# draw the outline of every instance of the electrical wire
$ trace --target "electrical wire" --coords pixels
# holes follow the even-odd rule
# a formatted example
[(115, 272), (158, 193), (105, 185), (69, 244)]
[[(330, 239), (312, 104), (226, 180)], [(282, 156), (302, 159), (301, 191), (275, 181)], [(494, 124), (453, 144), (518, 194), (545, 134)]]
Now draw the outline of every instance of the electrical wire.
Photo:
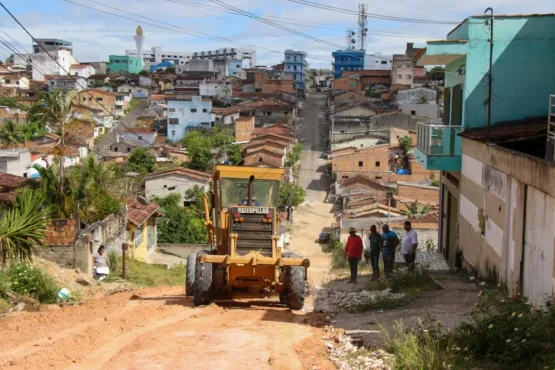
[[(373, 13), (365, 13), (365, 16), (372, 18), (393, 21), (401, 22), (418, 23), (430, 24), (451, 25), (457, 25), (461, 22), (451, 21), (445, 21), (424, 19), (408, 18), (377, 14)], [(288, 0), (288, 1), (300, 4), (317, 8), (341, 13), (354, 15), (359, 16), (359, 11), (321, 4), (306, 0)]]

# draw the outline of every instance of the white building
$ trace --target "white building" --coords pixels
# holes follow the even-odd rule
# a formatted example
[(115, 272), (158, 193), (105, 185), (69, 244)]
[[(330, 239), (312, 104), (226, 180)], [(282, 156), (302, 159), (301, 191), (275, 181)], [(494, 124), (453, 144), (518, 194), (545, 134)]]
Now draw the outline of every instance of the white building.
[(88, 64), (75, 64), (70, 66), (70, 70), (69, 71), (71, 76), (78, 76), (82, 77), (86, 79), (93, 75), (95, 75), (95, 68), (92, 66)]
[[(44, 75), (52, 75), (59, 76), (68, 75), (71, 66), (78, 63), (71, 53), (71, 51), (65, 50), (58, 50), (49, 53), (51, 56), (44, 52), (31, 55), (30, 60), (32, 64), (32, 80), (39, 81), (44, 81)], [(57, 60), (55, 61), (50, 56), (54, 57)]]
[(129, 93), (131, 94), (133, 98), (147, 98), (150, 94), (149, 88), (147, 87), (140, 86), (133, 83), (124, 83), (126, 84), (119, 85), (117, 88), (117, 92), (120, 93)]
[(30, 150), (27, 149), (23, 150), (0, 150), (0, 172), (5, 173), (12, 175), (27, 177), (27, 169), (31, 163), (31, 155)]
[(167, 138), (172, 142), (176, 142), (182, 139), (188, 132), (200, 129), (209, 129), (211, 126), (211, 116), (212, 102), (211, 100), (203, 101), (200, 96), (194, 96), (187, 100), (180, 99), (172, 100), (168, 100), (168, 111), (167, 134)]
[(378, 52), (373, 54), (369, 54), (365, 55), (364, 66), (364, 70), (392, 70), (392, 63), (393, 57), (389, 55), (383, 55)]
[(211, 98), (215, 97), (221, 100), (228, 100), (232, 98), (232, 87), (231, 83), (218, 82), (214, 82), (210, 81), (211, 82), (203, 82), (199, 84), (199, 92), (202, 97), (206, 97)]
[(29, 89), (29, 80), (27, 77), (17, 74), (3, 74), (5, 75), (0, 75), (0, 86), (3, 87), (13, 87), (21, 89)]
[(71, 90), (82, 91), (86, 89), (88, 85), (87, 81), (84, 77), (78, 76), (72, 76), (66, 75), (64, 76), (55, 76), (50, 79), (48, 85), (48, 91), (51, 92), (57, 90), (64, 90), (66, 91)]
[(166, 171), (151, 174), (144, 177), (145, 193), (146, 197), (150, 200), (154, 197), (166, 197), (167, 195), (175, 193), (181, 195), (185, 205), (187, 205), (188, 199), (183, 199), (186, 191), (196, 186), (206, 188), (211, 178), (210, 174), (186, 168), (177, 168)]

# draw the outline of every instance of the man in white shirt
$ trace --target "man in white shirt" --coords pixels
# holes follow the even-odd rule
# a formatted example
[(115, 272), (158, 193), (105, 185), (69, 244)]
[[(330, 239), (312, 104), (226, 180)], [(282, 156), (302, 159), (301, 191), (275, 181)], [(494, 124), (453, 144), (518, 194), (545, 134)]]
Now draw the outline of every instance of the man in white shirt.
[(413, 271), (415, 267), (416, 251), (418, 244), (418, 239), (416, 231), (413, 230), (410, 221), (404, 221), (404, 229), (406, 232), (402, 240), (402, 253), (404, 257), (406, 263), (409, 269), (409, 271)]

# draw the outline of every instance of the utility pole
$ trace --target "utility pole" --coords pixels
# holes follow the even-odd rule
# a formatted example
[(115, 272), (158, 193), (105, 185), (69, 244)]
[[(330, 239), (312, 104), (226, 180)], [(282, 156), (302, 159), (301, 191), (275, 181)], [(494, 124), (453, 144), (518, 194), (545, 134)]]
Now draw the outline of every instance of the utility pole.
[(491, 112), (492, 108), (492, 84), (493, 78), (492, 74), (493, 56), (494, 38), (493, 40), (494, 34), (494, 15), (492, 7), (488, 7), (483, 14), (486, 14), (489, 10), (490, 14), (490, 19), (486, 23), (486, 25), (489, 21), (490, 26), (490, 37), (489, 41), (490, 45), (489, 66), (488, 79), (488, 111), (486, 137), (486, 142), (490, 141)]

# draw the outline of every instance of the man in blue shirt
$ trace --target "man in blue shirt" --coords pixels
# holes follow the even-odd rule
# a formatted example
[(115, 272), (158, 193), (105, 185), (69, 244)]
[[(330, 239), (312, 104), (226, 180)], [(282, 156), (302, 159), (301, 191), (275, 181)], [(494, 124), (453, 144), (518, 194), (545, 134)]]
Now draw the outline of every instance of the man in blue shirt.
[(382, 233), (381, 237), (381, 241), (382, 251), (384, 266), (384, 272), (387, 278), (392, 274), (395, 260), (395, 250), (399, 244), (399, 239), (395, 232), (389, 230), (389, 226), (386, 224), (382, 226), (383, 235)]

